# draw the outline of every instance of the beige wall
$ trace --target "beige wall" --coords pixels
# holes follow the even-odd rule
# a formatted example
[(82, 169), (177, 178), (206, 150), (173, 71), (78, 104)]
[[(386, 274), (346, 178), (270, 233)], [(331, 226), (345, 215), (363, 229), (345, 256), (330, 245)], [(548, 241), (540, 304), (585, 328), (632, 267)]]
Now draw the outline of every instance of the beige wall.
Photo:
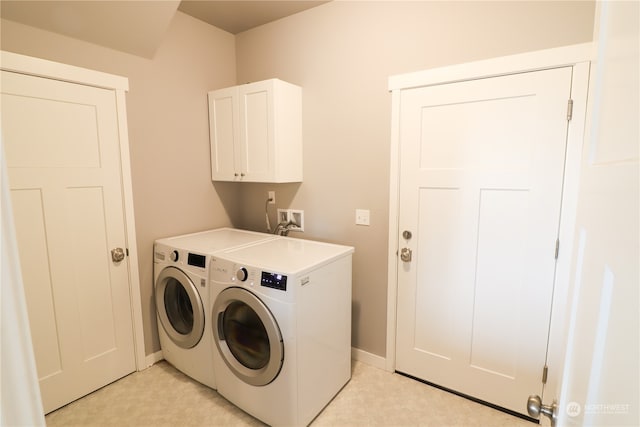
[[(146, 59), (2, 20), (1, 49), (126, 76), (131, 84), (127, 102), (146, 350), (147, 354), (160, 350), (152, 298), (152, 243), (155, 238), (228, 225), (263, 231), (266, 190), (277, 190), (277, 206), (304, 209), (306, 231), (300, 237), (355, 245), (353, 300), (353, 346), (375, 354), (385, 354), (387, 273), (386, 264), (389, 180), (390, 98), (386, 88), (389, 75), (520, 52), (591, 41), (594, 7), (593, 2), (421, 2), (335, 1), (235, 36), (178, 12), (153, 59)], [(273, 77), (277, 77), (303, 86), (304, 166), (305, 178), (303, 184), (260, 184), (210, 183), (206, 92), (211, 89)], [(371, 209), (371, 227), (354, 226), (355, 208)]]
[(8, 21), (2, 20), (0, 47), (5, 50), (129, 77), (130, 90), (127, 96), (127, 106), (134, 202), (144, 322), (145, 348), (147, 354), (160, 350), (153, 300), (153, 268), (152, 245), (156, 238), (230, 225), (235, 203), (232, 188), (222, 186), (216, 191), (211, 183), (208, 140), (207, 91), (235, 84), (235, 62), (234, 37), (230, 34), (178, 12), (153, 59), (149, 60)]
[[(305, 210), (305, 233), (299, 237), (331, 241), (355, 246), (353, 277), (353, 346), (375, 354), (384, 356), (386, 341), (386, 315), (390, 125), (391, 105), (386, 81), (390, 75), (499, 56), (591, 41), (595, 3), (578, 1), (560, 2), (541, 1), (525, 2), (381, 2), (335, 1), (310, 10), (240, 34), (237, 38), (237, 71), (238, 83), (276, 77), (303, 86), (304, 182), (298, 185), (267, 185), (243, 184), (241, 201), (242, 207), (236, 226), (260, 230), (264, 227), (264, 203), (267, 190), (276, 190), (277, 206)], [(371, 227), (354, 225), (356, 208), (371, 209)]]

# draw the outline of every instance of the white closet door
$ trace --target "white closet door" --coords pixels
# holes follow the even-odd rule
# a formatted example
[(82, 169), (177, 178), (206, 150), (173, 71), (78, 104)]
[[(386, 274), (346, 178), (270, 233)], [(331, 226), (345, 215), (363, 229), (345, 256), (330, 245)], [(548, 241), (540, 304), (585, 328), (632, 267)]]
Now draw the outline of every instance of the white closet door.
[(530, 393), (542, 393), (542, 374), (545, 363), (556, 260), (554, 254), (559, 225), (567, 128), (566, 112), (571, 89), (572, 68), (550, 70), (439, 85), (403, 91), (401, 97), (400, 143), (401, 147), (400, 233), (406, 230), (412, 233), (410, 240), (400, 237), (400, 247), (412, 251), (412, 260), (399, 262), (397, 325), (397, 370), (520, 413), (526, 413), (525, 401)]
[(49, 412), (97, 389), (135, 370), (135, 358), (128, 274), (128, 257), (119, 262), (113, 260), (111, 250), (126, 247), (117, 115), (114, 91), (2, 71), (2, 126), (19, 250), (36, 362), (45, 412)]
[(640, 2), (629, 2), (598, 2), (596, 16), (596, 36), (594, 41), (598, 49), (591, 77), (588, 135), (583, 152), (577, 219), (576, 250), (573, 259), (572, 287), (570, 301), (567, 305), (567, 346), (562, 381), (558, 395), (548, 394), (544, 404), (550, 404), (558, 396), (558, 426), (640, 426), (640, 329), (640, 128), (638, 118), (640, 114)]

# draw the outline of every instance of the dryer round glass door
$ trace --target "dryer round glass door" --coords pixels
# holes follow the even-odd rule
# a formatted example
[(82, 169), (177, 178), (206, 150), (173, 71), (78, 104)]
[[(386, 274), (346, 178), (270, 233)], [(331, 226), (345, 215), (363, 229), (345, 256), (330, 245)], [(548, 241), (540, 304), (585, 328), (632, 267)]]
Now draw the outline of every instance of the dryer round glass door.
[(284, 356), (284, 346), (280, 329), (274, 317), (266, 305), (254, 294), (242, 288), (231, 287), (222, 291), (217, 297), (212, 311), (214, 339), (220, 355), (230, 370), (240, 379), (246, 383), (257, 386), (269, 384), (276, 378), (282, 367)]
[(159, 319), (163, 328), (171, 340), (180, 347), (186, 349), (194, 347), (200, 340), (204, 334), (205, 316), (203, 304), (198, 291), (192, 280), (180, 269), (173, 267), (166, 267), (161, 272), (156, 281), (155, 288), (155, 300)]

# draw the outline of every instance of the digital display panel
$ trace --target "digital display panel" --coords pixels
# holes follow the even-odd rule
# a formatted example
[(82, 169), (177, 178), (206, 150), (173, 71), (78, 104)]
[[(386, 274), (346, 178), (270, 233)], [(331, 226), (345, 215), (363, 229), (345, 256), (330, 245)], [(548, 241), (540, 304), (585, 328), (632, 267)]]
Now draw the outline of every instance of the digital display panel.
[(267, 272), (263, 271), (261, 277), (261, 286), (263, 286), (279, 290), (286, 291), (287, 276), (280, 274)]
[(188, 253), (188, 265), (197, 266), (195, 267), (205, 268), (206, 266), (206, 257), (203, 255), (196, 254), (192, 253)]

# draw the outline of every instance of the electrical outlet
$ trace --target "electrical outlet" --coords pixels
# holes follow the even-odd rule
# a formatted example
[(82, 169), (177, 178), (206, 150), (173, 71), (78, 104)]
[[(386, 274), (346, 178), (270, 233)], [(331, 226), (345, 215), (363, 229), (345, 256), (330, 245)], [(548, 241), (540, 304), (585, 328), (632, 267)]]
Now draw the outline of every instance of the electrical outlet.
[(268, 196), (269, 204), (275, 204), (275, 191), (268, 191)]

